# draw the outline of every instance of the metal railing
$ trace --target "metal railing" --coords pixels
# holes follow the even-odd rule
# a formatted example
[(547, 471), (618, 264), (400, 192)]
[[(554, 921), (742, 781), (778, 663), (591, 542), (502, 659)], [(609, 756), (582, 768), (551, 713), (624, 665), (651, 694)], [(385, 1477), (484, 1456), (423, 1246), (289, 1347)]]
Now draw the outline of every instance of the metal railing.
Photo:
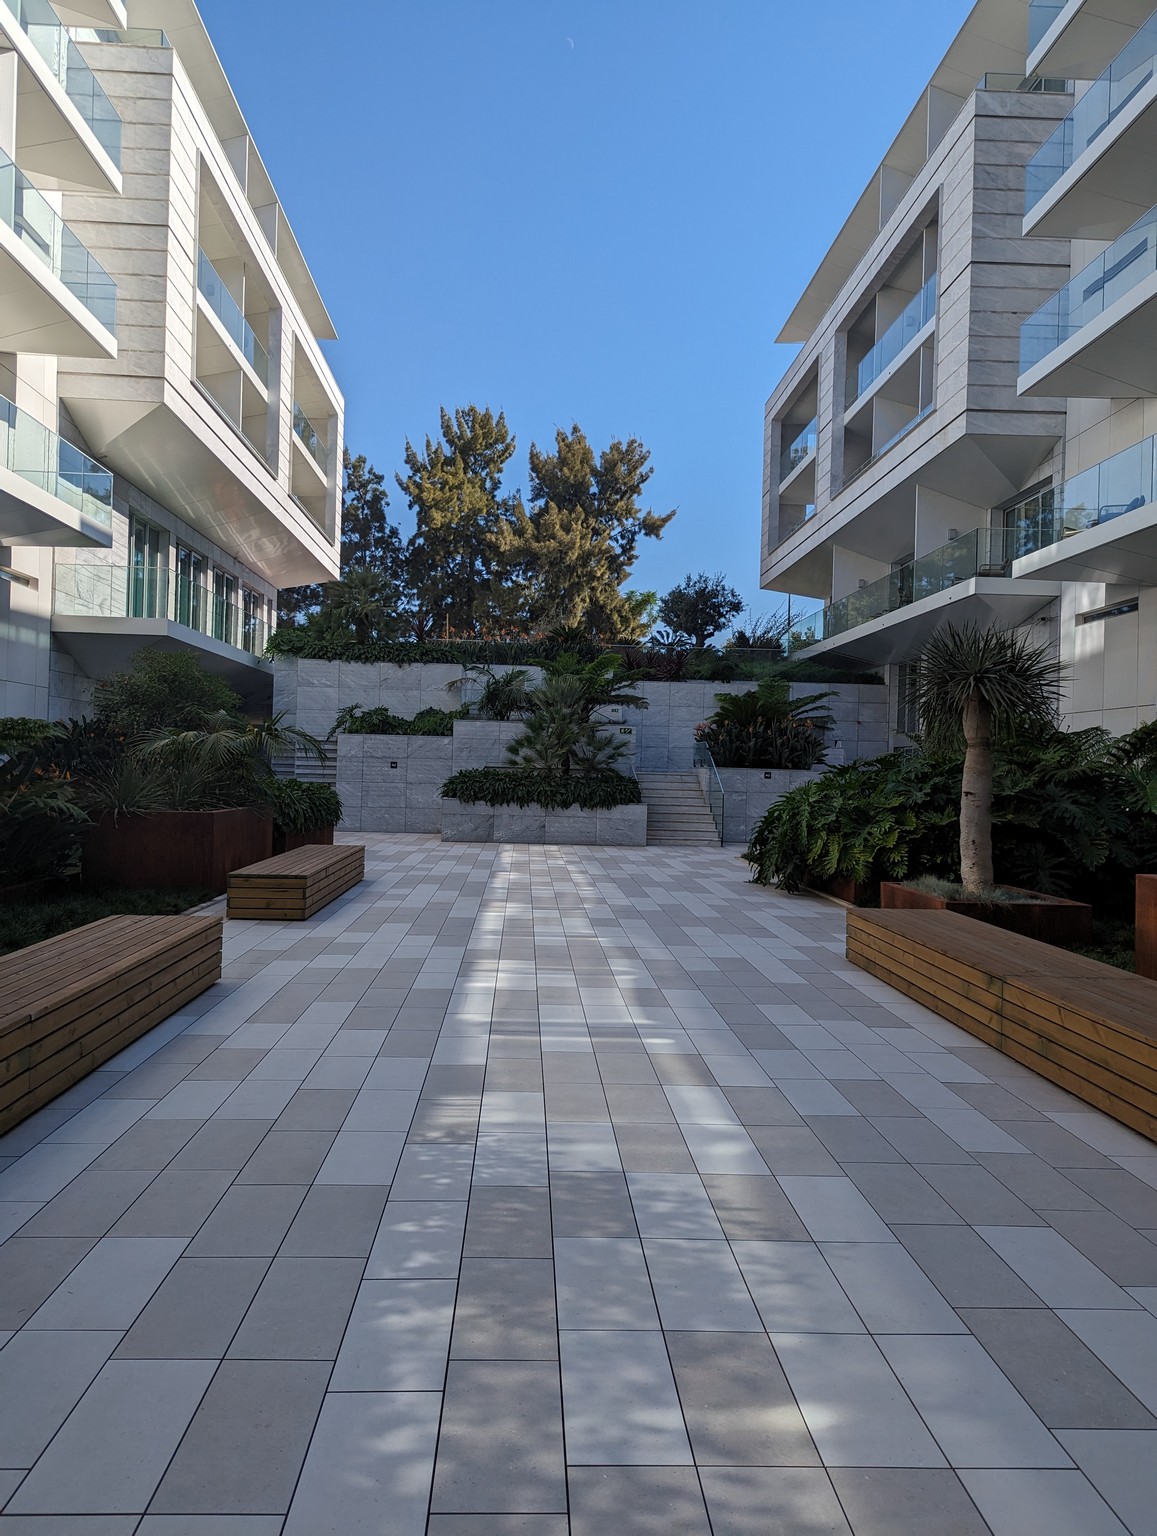
[(816, 451), (817, 441), (817, 418), (813, 418), (782, 451), (780, 461), (780, 480), (781, 484), (811, 455)]
[(847, 390), (847, 405), (853, 405), (867, 390), (905, 350), (935, 317), (938, 287), (938, 274), (934, 273), (858, 365), (855, 376), (849, 376)]
[(724, 838), (726, 799), (726, 794), (711, 752), (704, 743), (695, 743), (693, 765), (698, 775), (701, 789), (708, 804), (721, 844)]
[(269, 356), (236, 300), (203, 250), (198, 250), (198, 288), (230, 337), (263, 384), (269, 384)]
[(172, 43), (164, 30), (151, 28), (118, 28), (74, 27), (68, 29), (70, 35), (76, 43), (96, 43), (108, 45), (171, 49)]
[(1004, 92), (1022, 94), (1071, 94), (1073, 87), (1072, 81), (1059, 77), (1027, 76), (989, 71), (982, 77), (978, 89), (985, 91)]
[(54, 209), (4, 152), (0, 150), (0, 219), (11, 228), (21, 241), (108, 330), (115, 332), (116, 324), (117, 289), (115, 282)]
[(122, 122), (119, 114), (50, 4), (48, 0), (2, 0), (106, 152), (119, 169), (121, 161)]
[(1108, 68), (1089, 88), (1026, 166), (1025, 212), (1030, 213), (1077, 159), (1100, 137), (1152, 79), (1157, 68), (1157, 18), (1156, 14), (1142, 26)]
[(873, 467), (897, 444), (920, 424), (934, 410), (934, 402), (925, 406), (886, 441), (867, 459), (845, 474), (839, 488), (840, 492)]
[(207, 584), (194, 582), (165, 567), (140, 564), (126, 566), (94, 562), (56, 563), (54, 574), (53, 612), (62, 616), (112, 618), (166, 619), (258, 657), (263, 654), (268, 636), (266, 623), (245, 610), (242, 602), (226, 598)]
[(1106, 525), (1125, 515), (1157, 502), (1157, 437), (1150, 437), (1057, 484), (1034, 493), (1004, 513), (1010, 556), (1014, 560), (1050, 547), (1077, 534)]
[(0, 465), (106, 528), (112, 525), (113, 475), (101, 465), (5, 398), (0, 396)]
[(1157, 270), (1157, 208), (1153, 208), (1081, 271), (1022, 324), (1020, 334), (1020, 372), (1026, 372), (1103, 313), (1107, 308)]

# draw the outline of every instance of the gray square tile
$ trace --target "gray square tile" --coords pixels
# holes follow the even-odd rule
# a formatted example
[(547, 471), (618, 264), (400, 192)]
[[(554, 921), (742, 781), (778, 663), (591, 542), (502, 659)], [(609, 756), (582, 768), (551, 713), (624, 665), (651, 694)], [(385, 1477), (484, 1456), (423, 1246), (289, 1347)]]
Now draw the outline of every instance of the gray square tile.
[(444, 1384), (454, 1310), (455, 1286), (453, 1280), (386, 1280), (364, 1282), (359, 1288), (330, 1383), (330, 1393), (440, 1393)]
[(749, 1126), (748, 1133), (770, 1171), (777, 1176), (786, 1175), (839, 1175), (843, 1170), (812, 1130), (802, 1124), (797, 1125)]
[(563, 1328), (583, 1328), (640, 1330), (657, 1329), (660, 1325), (644, 1251), (637, 1238), (556, 1237), (554, 1245), (559, 1324)]
[(405, 1140), (402, 1132), (352, 1132), (341, 1131), (337, 1135), (316, 1177), (317, 1184), (365, 1184), (380, 1185), (390, 1183), (398, 1166)]
[(168, 1164), (205, 1123), (199, 1119), (158, 1121), (143, 1119), (135, 1124), (100, 1154), (91, 1166), (95, 1170), (139, 1170), (156, 1172)]
[(959, 1318), (908, 1252), (898, 1243), (821, 1244), (821, 1253), (872, 1334), (953, 1334), (966, 1332)]
[(94, 1238), (104, 1236), (155, 1177), (153, 1170), (112, 1170), (90, 1166), (59, 1194), (42, 1207), (22, 1229), (21, 1235), (26, 1238), (87, 1236)]
[(540, 1258), (551, 1256), (551, 1229), (549, 1195), (546, 1189), (528, 1186), (493, 1186), (476, 1188), (470, 1197), (464, 1251), (469, 1257)]
[(790, 1531), (793, 1536), (852, 1536), (826, 1471), (804, 1467), (703, 1467), (701, 1476), (714, 1536), (765, 1536), (768, 1531)]
[(732, 1249), (764, 1324), (769, 1332), (856, 1334), (864, 1332), (864, 1324), (816, 1247), (810, 1243), (796, 1241), (784, 1242), (733, 1241)]
[(1079, 1471), (1051, 1470), (975, 1470), (961, 1472), (961, 1479), (995, 1536), (1129, 1536), (1124, 1527)]
[(250, 1159), (236, 1176), (236, 1183), (269, 1185), (284, 1184), (306, 1185), (315, 1178), (334, 1140), (334, 1132), (272, 1130), (261, 1142)]
[(1043, 1305), (1040, 1298), (972, 1229), (964, 1226), (895, 1226), (894, 1233), (953, 1308), (982, 1307), (1031, 1307)]
[(625, 1172), (692, 1174), (696, 1171), (695, 1162), (680, 1129), (673, 1121), (669, 1125), (628, 1123), (617, 1121), (614, 1128), (619, 1160)]
[(108, 1238), (102, 1239), (34, 1314), (28, 1325), (35, 1328), (128, 1329), (181, 1254), (186, 1242), (178, 1238)]
[(461, 1263), (451, 1354), (456, 1358), (483, 1360), (555, 1360), (558, 1352), (553, 1265), (549, 1260), (466, 1258)]
[(618, 1536), (696, 1536), (711, 1536), (699, 1481), (694, 1468), (673, 1466), (606, 1466), (572, 1466), (568, 1469), (571, 1536), (605, 1536), (612, 1531)]
[(341, 1129), (357, 1095), (355, 1088), (325, 1088), (303, 1087), (296, 1091), (277, 1115), (276, 1126), (277, 1131), (291, 1131), (336, 1132)]
[(232, 1176), (228, 1170), (171, 1169), (160, 1172), (111, 1230), (111, 1237), (191, 1237), (199, 1230), (230, 1185)]
[(278, 1251), (307, 1192), (303, 1186), (235, 1186), (227, 1191), (204, 1225), (188, 1246), (187, 1253), (190, 1257), (230, 1257), (271, 1256)]
[(1157, 1436), (1150, 1432), (1095, 1429), (1062, 1431), (1058, 1438), (1100, 1494), (1131, 1532), (1152, 1530), (1157, 1502)]
[(13, 1336), (0, 1353), (0, 1465), (11, 1468), (30, 1468), (91, 1384), (121, 1338), (117, 1332), (25, 1330)]
[(554, 1237), (635, 1237), (637, 1229), (625, 1178), (621, 1172), (551, 1172), (550, 1191)]
[(437, 1145), (409, 1143), (405, 1147), (391, 1187), (391, 1194), (395, 1200), (420, 1202), (445, 1200), (463, 1203), (469, 1198), (474, 1151), (471, 1145)]
[(433, 1513), (533, 1512), (545, 1513), (566, 1511), (566, 1494), (558, 1368), (553, 1362), (522, 1361), (488, 1362), (452, 1360), (448, 1372), (431, 1507)]
[(229, 1349), (229, 1358), (260, 1360), (335, 1360), (364, 1268), (357, 1259), (306, 1258), (275, 1257)]
[(807, 1231), (776, 1178), (735, 1174), (704, 1174), (703, 1181), (717, 1216), (728, 1239), (765, 1241), (780, 1240), (807, 1241)]
[(563, 1330), (559, 1337), (566, 1422), (567, 1457), (570, 1464), (660, 1466), (689, 1465), (692, 1458), (663, 1336), (657, 1332)]
[(764, 1333), (668, 1332), (666, 1340), (696, 1463), (701, 1467), (817, 1466), (820, 1460), (771, 1346)]
[(702, 1181), (697, 1175), (653, 1173), (630, 1173), (628, 1177), (628, 1186), (639, 1232), (643, 1238), (694, 1238), (720, 1239), (723, 1234)]
[(116, 1358), (164, 1359), (169, 1358), (218, 1360), (223, 1357), (269, 1266), (266, 1258), (206, 1258), (184, 1257), (178, 1260), (119, 1345)]
[(309, 1190), (280, 1249), (282, 1256), (367, 1258), (370, 1253), (384, 1208), (388, 1191), (387, 1186), (330, 1184), (315, 1186)]
[(865, 1469), (833, 1469), (830, 1475), (856, 1536), (925, 1536), (932, 1531), (938, 1536), (990, 1536), (990, 1532), (954, 1472), (946, 1470)]
[(43, 1237), (26, 1239), (17, 1235), (0, 1245), (0, 1329), (11, 1331), (21, 1328), (95, 1245), (93, 1238), (77, 1237), (61, 1238)]
[(1134, 1301), (1057, 1232), (1043, 1227), (979, 1227), (977, 1232), (989, 1245), (1050, 1307), (1131, 1308)]
[(780, 1176), (780, 1183), (814, 1241), (878, 1242), (891, 1240), (891, 1232), (848, 1177)]
[(666, 1331), (762, 1332), (764, 1328), (730, 1246), (725, 1240), (683, 1240), (644, 1238), (643, 1244), (662, 1324)]
[[(206, 1122), (172, 1158), (173, 1169), (222, 1169), (237, 1172), (244, 1166), (273, 1124), (271, 1119), (213, 1119)], [(188, 1122), (171, 1122), (182, 1125)]]
[(228, 1360), (220, 1365), (149, 1507), (152, 1514), (283, 1514), (288, 1509), (320, 1408), (331, 1366), (327, 1361), (260, 1361)]

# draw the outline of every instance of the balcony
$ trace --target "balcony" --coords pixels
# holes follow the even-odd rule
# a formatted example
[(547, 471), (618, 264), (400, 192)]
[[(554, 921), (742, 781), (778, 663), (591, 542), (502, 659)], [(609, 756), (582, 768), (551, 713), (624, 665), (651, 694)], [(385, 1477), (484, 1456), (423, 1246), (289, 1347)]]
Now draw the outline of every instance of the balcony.
[(295, 403), (293, 410), (293, 429), (297, 442), (301, 444), (310, 460), (320, 471), (323, 479), (329, 480), (329, 451), (324, 440), (300, 406)]
[(945, 620), (950, 607), (953, 623), (997, 621), (1004, 625), (1020, 623), (1060, 591), (1056, 584), (1008, 580), (1016, 535), (1006, 528), (980, 528), (969, 532), (930, 553), (899, 566), (889, 574), (828, 605), (810, 624), (814, 639), (804, 654), (815, 655), (837, 652), (854, 659), (880, 664), (910, 659)]
[(210, 260), (203, 251), (199, 251), (197, 272), (198, 290), (228, 338), (232, 341), (238, 352), (263, 386), (267, 388), (269, 381), (269, 356), (243, 312)]
[(1153, 14), (1153, 0), (1058, 0), (1031, 0), (1029, 11), (1029, 68), (1034, 71), (1087, 81), (1097, 79), (1135, 33)]
[(44, 186), (56, 190), (121, 190), (120, 171), (122, 126), (120, 116), (48, 0), (0, 0), (0, 31), (17, 57), (17, 92), (15, 160)]
[(1025, 233), (1112, 240), (1157, 201), (1157, 16), (1150, 17), (1089, 89), (1026, 166)]
[(203, 666), (225, 677), (247, 699), (267, 693), (269, 668), (262, 660), (268, 636), (266, 624), (237, 601), (228, 600), (205, 584), (192, 582), (167, 568), (94, 562), (56, 563), (54, 574), (52, 632), (90, 676), (126, 668), (133, 654), (144, 645), (169, 650), (195, 649)]
[(938, 274), (934, 273), (858, 365), (855, 375), (849, 376), (846, 403), (849, 408), (866, 395), (915, 344), (935, 320), (938, 284)]
[(112, 358), (118, 354), (115, 340), (117, 292), (115, 283), (48, 202), (0, 150), (0, 283), (5, 301), (0, 311), (0, 349), (13, 352)]
[(28, 544), (50, 546), (85, 545), (111, 546), (113, 476), (108, 470), (10, 402), (0, 396), (0, 545)]
[(1111, 582), (1157, 582), (1157, 438), (1150, 437), (1071, 477), (1064, 482), (1029, 497), (1006, 513), (1009, 558), (1016, 561), (1016, 577), (1043, 572), (1056, 579)]
[(1093, 398), (1119, 398), (1157, 394), (1157, 209), (1151, 210), (1024, 323), (1021, 330), (1020, 393)]

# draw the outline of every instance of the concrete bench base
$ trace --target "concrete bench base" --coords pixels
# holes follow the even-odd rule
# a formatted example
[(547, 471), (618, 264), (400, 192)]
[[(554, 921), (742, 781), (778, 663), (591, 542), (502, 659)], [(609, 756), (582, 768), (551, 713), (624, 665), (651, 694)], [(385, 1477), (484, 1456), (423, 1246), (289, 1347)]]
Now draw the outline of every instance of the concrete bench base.
[(308, 918), (364, 879), (365, 850), (363, 846), (339, 845), (308, 845), (234, 871), (228, 877), (227, 918), (266, 921), (300, 921)]
[(852, 910), (848, 912), (847, 956), (852, 962), (992, 1046), (1151, 1139), (1157, 1140), (1157, 982), (949, 912), (872, 911)]
[(222, 918), (209, 916), (124, 916), (112, 916), (0, 958), (0, 1133), (6, 1132), (174, 1013), (220, 978), (222, 962)]

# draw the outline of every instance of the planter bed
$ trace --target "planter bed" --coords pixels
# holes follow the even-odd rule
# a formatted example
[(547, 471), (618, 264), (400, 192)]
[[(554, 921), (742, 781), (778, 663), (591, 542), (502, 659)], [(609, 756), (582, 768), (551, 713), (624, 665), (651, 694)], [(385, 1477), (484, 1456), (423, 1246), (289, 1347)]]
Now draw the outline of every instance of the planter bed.
[(84, 881), (87, 885), (142, 888), (189, 888), (223, 894), (230, 871), (272, 856), (272, 823), (252, 809), (228, 809), (211, 811), (167, 811), (138, 816), (104, 817), (86, 832), (82, 861)]
[(645, 846), (647, 839), (647, 809), (645, 804), (622, 805), (607, 809), (585, 810), (573, 805), (565, 809), (548, 809), (536, 804), (491, 806), (481, 802), (467, 803), (446, 797), (442, 802), (442, 824), (441, 837), (443, 842), (491, 842), (587, 846)]
[(1157, 983), (1024, 936), (983, 927), (951, 911), (852, 911), (848, 913), (847, 956), (850, 961), (990, 1045), (1149, 1138), (1157, 1141)]
[(880, 908), (886, 910), (929, 911), (948, 911), (1050, 944), (1063, 946), (1089, 944), (1092, 932), (1092, 908), (1087, 904), (1006, 886), (1000, 888), (1025, 899), (991, 903), (943, 896), (899, 882), (882, 882), (880, 888)]
[(301, 832), (284, 831), (274, 826), (272, 838), (272, 850), (273, 856), (307, 846), (332, 846), (334, 841), (334, 826), (314, 828)]

